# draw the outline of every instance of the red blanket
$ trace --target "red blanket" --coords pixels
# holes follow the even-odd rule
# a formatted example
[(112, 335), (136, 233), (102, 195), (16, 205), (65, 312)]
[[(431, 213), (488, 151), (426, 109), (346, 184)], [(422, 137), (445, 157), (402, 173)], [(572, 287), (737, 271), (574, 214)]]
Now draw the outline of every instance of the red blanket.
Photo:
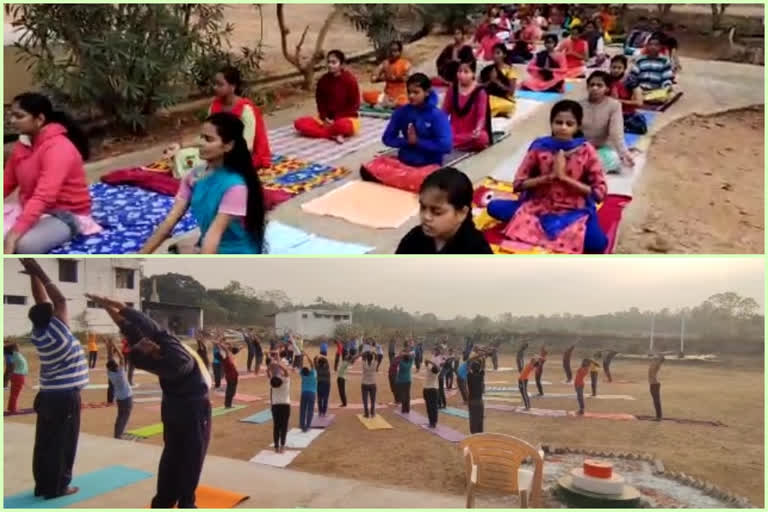
[(132, 185), (147, 190), (170, 196), (176, 196), (180, 185), (180, 181), (169, 174), (147, 171), (140, 168), (131, 168), (113, 171), (101, 177), (101, 181), (110, 185)]

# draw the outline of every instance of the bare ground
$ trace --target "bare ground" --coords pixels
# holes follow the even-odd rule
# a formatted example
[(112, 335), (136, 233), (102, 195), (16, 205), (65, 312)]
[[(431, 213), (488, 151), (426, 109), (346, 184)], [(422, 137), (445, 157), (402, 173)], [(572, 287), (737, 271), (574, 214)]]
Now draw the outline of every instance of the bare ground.
[[(669, 470), (684, 472), (749, 498), (755, 506), (763, 507), (764, 449), (764, 379), (761, 360), (756, 359), (736, 364), (693, 365), (669, 363), (660, 371), (665, 416), (723, 421), (727, 427), (711, 427), (637, 421), (623, 422), (589, 419), (532, 417), (492, 410), (486, 412), (485, 431), (511, 434), (535, 444), (548, 443), (562, 446), (650, 453), (661, 459)], [(397, 417), (391, 407), (379, 412), (395, 429), (379, 431), (367, 431), (354, 415), (361, 411), (336, 409), (337, 420), (321, 437), (297, 457), (290, 467), (294, 469), (437, 492), (460, 494), (464, 491), (463, 469), (455, 446)], [(245, 409), (215, 419), (210, 454), (248, 460), (271, 442), (272, 423), (258, 425), (239, 423), (239, 419), (268, 407), (266, 400), (249, 404)], [(618, 359), (613, 364), (614, 378), (634, 382), (630, 384), (598, 384), (602, 393), (634, 395), (637, 401), (610, 400), (587, 401), (588, 411), (653, 414), (647, 383), (647, 363)], [(111, 409), (84, 409), (81, 431), (99, 435), (110, 435), (116, 411)], [(567, 392), (570, 386), (559, 384), (563, 377), (558, 355), (552, 355), (544, 373), (544, 379), (554, 382), (544, 391)], [(135, 404), (129, 427), (138, 427), (161, 421), (159, 412), (148, 410), (145, 404)], [(266, 396), (267, 385), (265, 377), (240, 381), (238, 391)], [(350, 403), (361, 403), (359, 374), (351, 374), (347, 385)], [(439, 422), (468, 434), (468, 421), (441, 413)], [(568, 399), (549, 399), (534, 406), (556, 409), (574, 409), (575, 401)], [(516, 372), (490, 372), (486, 380), (515, 385)], [(383, 363), (378, 381), (380, 401), (391, 401)], [(106, 391), (84, 391), (84, 401), (104, 401)], [(29, 388), (22, 393), (21, 407), (30, 407), (35, 393)], [(143, 374), (136, 379), (145, 389), (156, 385), (156, 379)], [(35, 415), (8, 417), (6, 421), (34, 423)], [(298, 402), (300, 389), (298, 377), (293, 375), (292, 398)], [(415, 378), (412, 397), (421, 396), (422, 379)], [(107, 382), (104, 372), (93, 372), (91, 382)], [(292, 407), (290, 428), (298, 425), (298, 407)], [(33, 354), (29, 359), (32, 376), (37, 374), (37, 361)], [(334, 383), (330, 402), (332, 406), (339, 403), (338, 394)], [(513, 357), (504, 356), (500, 366), (514, 366)], [(162, 444), (161, 436), (156, 436), (141, 442)], [(449, 405), (460, 406), (457, 396), (449, 399)], [(215, 395), (214, 406), (222, 405), (223, 398)], [(415, 405), (415, 410), (425, 415), (424, 405)], [(240, 366), (244, 366), (244, 355), (238, 355)]]
[(622, 227), (618, 245), (618, 253), (764, 253), (764, 107), (760, 106), (707, 117), (697, 116), (687, 117), (664, 128), (655, 136), (649, 150), (649, 159)]

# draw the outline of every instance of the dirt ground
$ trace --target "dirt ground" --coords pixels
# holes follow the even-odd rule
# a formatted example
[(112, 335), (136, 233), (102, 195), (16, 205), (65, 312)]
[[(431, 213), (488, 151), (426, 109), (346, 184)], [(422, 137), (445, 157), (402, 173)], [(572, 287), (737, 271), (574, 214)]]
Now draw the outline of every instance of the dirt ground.
[[(487, 409), (484, 431), (512, 434), (534, 444), (549, 443), (561, 446), (650, 453), (663, 460), (668, 470), (684, 472), (749, 498), (755, 506), (763, 507), (764, 441), (764, 379), (761, 359), (720, 363), (690, 364), (667, 362), (660, 374), (664, 412), (666, 416), (723, 421), (727, 427), (689, 426), (669, 422), (617, 421), (576, 418), (540, 418)], [(463, 494), (465, 481), (457, 447), (397, 417), (391, 406), (378, 411), (393, 426), (393, 430), (367, 431), (355, 416), (360, 410), (331, 409), (337, 416), (335, 422), (288, 467), (298, 470), (445, 493)], [(209, 454), (248, 460), (271, 443), (272, 423), (257, 425), (237, 421), (268, 407), (268, 400), (248, 403), (245, 409), (215, 418)], [(612, 364), (614, 378), (633, 383), (599, 383), (599, 393), (633, 395), (637, 401), (613, 400), (587, 401), (588, 411), (653, 414), (647, 383), (647, 363), (618, 359)], [(116, 412), (110, 408), (83, 410), (81, 432), (110, 436)], [(568, 392), (571, 387), (560, 383), (563, 378), (559, 354), (551, 354), (543, 379), (553, 382), (544, 392)], [(160, 412), (148, 409), (149, 404), (135, 404), (128, 429), (160, 422)], [(268, 397), (266, 379), (262, 376), (239, 381), (239, 392)], [(21, 397), (21, 407), (31, 407), (38, 368), (36, 356), (29, 354), (31, 377)], [(516, 385), (516, 372), (487, 372), (486, 385)], [(351, 373), (347, 385), (350, 405), (361, 403), (360, 374)], [(569, 399), (549, 399), (533, 403), (535, 407), (574, 410), (576, 401)], [(386, 378), (386, 357), (378, 379), (378, 402), (392, 401)], [(441, 414), (438, 422), (468, 434), (468, 420)], [(157, 387), (156, 379), (148, 375), (137, 375), (138, 390)], [(84, 402), (105, 401), (106, 390), (84, 391)], [(423, 368), (413, 381), (412, 397), (421, 397)], [(300, 393), (299, 376), (292, 376), (292, 399), (298, 402)], [(8, 417), (5, 421), (34, 423), (35, 415)], [(106, 383), (104, 371), (91, 372), (92, 383)], [(291, 408), (290, 428), (298, 425), (298, 407)], [(501, 357), (501, 367), (515, 366), (513, 355)], [(340, 404), (334, 381), (330, 402), (331, 407)], [(461, 407), (459, 395), (449, 398), (449, 405)], [(140, 442), (162, 444), (160, 435)], [(214, 406), (223, 405), (223, 396), (213, 395)], [(415, 410), (425, 415), (424, 405), (414, 405)], [(245, 367), (244, 354), (239, 354), (239, 367)], [(103, 368), (103, 353), (98, 366)]]
[(667, 126), (656, 135), (651, 145), (645, 174), (639, 181), (631, 207), (636, 213), (629, 213), (623, 225), (618, 244), (618, 253), (762, 253), (764, 249), (764, 107), (760, 107), (730, 112), (710, 117), (692, 116)]

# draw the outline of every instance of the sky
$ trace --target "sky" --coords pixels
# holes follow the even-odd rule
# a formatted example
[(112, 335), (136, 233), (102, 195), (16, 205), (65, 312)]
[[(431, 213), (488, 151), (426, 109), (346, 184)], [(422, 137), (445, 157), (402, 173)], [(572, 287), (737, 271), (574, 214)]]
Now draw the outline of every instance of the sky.
[(696, 306), (714, 293), (732, 291), (753, 298), (764, 308), (764, 261), (760, 258), (663, 257), (615, 257), (526, 258), (522, 257), (478, 258), (361, 258), (197, 259), (147, 259), (144, 263), (144, 276), (174, 272), (189, 274), (208, 288), (220, 288), (235, 280), (258, 291), (276, 289), (284, 290), (293, 302), (312, 303), (318, 295), (328, 301), (372, 303), (389, 307), (398, 305), (411, 312), (433, 313), (442, 318), (481, 314), (493, 317), (506, 312), (519, 315), (565, 313), (590, 315), (624, 310), (634, 306), (644, 310)]

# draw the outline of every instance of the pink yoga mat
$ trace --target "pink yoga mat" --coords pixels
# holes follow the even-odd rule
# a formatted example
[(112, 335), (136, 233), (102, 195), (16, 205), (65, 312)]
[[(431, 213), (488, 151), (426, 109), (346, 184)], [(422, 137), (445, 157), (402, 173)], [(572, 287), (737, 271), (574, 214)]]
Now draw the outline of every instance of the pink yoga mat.
[(425, 430), (434, 434), (450, 442), (459, 442), (466, 438), (466, 435), (453, 429), (444, 426), (438, 423), (435, 429), (428, 427), (428, 418), (420, 414), (413, 411), (407, 414), (404, 414), (398, 410), (394, 412), (404, 419), (414, 424), (419, 426)]
[(311, 425), (311, 428), (325, 428), (329, 427), (332, 422), (333, 422), (335, 418), (335, 414), (330, 414), (323, 417), (316, 414), (313, 418)]
[[(243, 393), (236, 393), (233, 400), (247, 402), (251, 402), (261, 400), (265, 397), (260, 396), (247, 394)], [(217, 391), (215, 394), (218, 396), (225, 396), (225, 393)]]

